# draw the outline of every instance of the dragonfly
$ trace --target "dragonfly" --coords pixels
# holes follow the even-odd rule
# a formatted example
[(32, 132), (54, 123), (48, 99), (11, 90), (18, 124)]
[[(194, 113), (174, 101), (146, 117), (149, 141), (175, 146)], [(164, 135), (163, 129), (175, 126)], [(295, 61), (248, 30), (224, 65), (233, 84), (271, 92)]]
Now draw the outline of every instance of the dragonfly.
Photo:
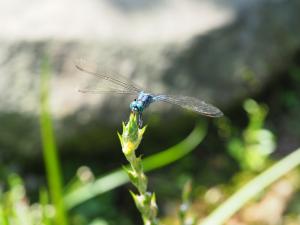
[[(163, 102), (168, 103), (179, 106), (183, 108), (200, 114), (205, 116), (212, 117), (222, 117), (223, 115), (222, 111), (216, 107), (199, 99), (193, 97), (185, 96), (181, 96), (162, 94), (156, 94), (151, 92), (145, 91), (145, 89), (136, 84), (130, 79), (97, 66), (94, 64), (89, 64), (82, 60), (75, 62), (76, 68), (80, 71), (93, 76), (100, 81), (93, 82), (92, 86), (93, 87), (89, 86), (78, 91), (83, 93), (102, 94), (114, 94), (129, 95), (133, 95), (137, 96), (129, 105), (131, 111), (138, 115), (138, 126), (141, 128), (143, 125), (142, 114), (146, 108), (148, 108), (152, 103), (157, 102)], [(97, 86), (99, 82), (103, 85)]]

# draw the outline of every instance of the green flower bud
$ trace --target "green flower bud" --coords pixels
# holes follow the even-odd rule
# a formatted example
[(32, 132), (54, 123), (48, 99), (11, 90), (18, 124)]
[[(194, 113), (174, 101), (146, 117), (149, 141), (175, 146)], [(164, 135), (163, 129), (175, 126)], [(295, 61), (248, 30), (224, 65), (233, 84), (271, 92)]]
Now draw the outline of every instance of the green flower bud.
[(123, 131), (122, 135), (118, 134), (122, 146), (122, 150), (126, 157), (131, 155), (136, 150), (140, 143), (144, 132), (146, 127), (144, 127), (141, 129), (138, 127), (137, 118), (135, 114), (133, 113), (131, 113), (129, 121), (126, 125), (123, 122)]

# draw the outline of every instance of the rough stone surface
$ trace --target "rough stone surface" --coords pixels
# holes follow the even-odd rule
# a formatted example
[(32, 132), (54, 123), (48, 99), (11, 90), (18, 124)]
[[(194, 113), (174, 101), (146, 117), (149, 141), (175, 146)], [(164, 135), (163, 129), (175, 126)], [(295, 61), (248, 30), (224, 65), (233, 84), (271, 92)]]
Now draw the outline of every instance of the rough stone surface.
[[(196, 96), (213, 102), (225, 109), (236, 101), (260, 91), (274, 75), (288, 66), (290, 59), (300, 46), (299, 12), (300, 4), (299, 0), (274, 0), (248, 1), (244, 0), (220, 1), (198, 1), (194, 0), (154, 1), (121, 0), (105, 1), (57, 1), (40, 1), (34, 0), (23, 2), (15, 0), (0, 2), (0, 73), (1, 105), (0, 112), (2, 120), (12, 113), (20, 116), (20, 125), (11, 128), (5, 127), (0, 128), (0, 132), (5, 133), (10, 137), (2, 140), (4, 150), (9, 150), (17, 137), (25, 142), (33, 135), (28, 131), (21, 137), (15, 130), (27, 121), (28, 115), (33, 118), (38, 114), (39, 82), (40, 64), (44, 55), (48, 57), (51, 64), (53, 77), (52, 88), (52, 110), (61, 134), (60, 139), (74, 135), (74, 126), (80, 129), (81, 125), (100, 117), (107, 124), (117, 124), (128, 110), (128, 98), (95, 95), (91, 96), (83, 95), (77, 92), (78, 87), (90, 78), (75, 69), (73, 60), (80, 57), (94, 61), (132, 78), (138, 83), (153, 91)], [(23, 148), (32, 149), (40, 142), (36, 141), (35, 145), (26, 144), (20, 147), (20, 152), (28, 152)], [(37, 124), (33, 121), (33, 133), (36, 133)], [(162, 110), (171, 109), (166, 106)]]

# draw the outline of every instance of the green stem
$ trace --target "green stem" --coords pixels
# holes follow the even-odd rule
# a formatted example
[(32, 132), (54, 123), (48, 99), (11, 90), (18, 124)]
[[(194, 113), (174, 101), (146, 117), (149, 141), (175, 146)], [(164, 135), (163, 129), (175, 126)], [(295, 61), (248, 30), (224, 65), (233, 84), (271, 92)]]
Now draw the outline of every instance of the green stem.
[(300, 148), (299, 148), (289, 155), (272, 166), (264, 172), (259, 175), (252, 180), (241, 189), (234, 194), (220, 206), (215, 210), (200, 224), (203, 225), (219, 225), (223, 224), (233, 215), (252, 198), (254, 197), (264, 189), (272, 183), (296, 167), (300, 164)]
[[(145, 172), (157, 169), (167, 165), (176, 161), (182, 158), (195, 149), (198, 144), (203, 140), (206, 134), (207, 128), (206, 124), (202, 123), (198, 123), (192, 132), (183, 140), (177, 144), (167, 149), (143, 159), (143, 166)], [(98, 178), (95, 182), (85, 184), (74, 190), (67, 192), (64, 199), (67, 208), (70, 209), (98, 195), (102, 194), (126, 183), (130, 180), (127, 175), (122, 168)], [(125, 166), (128, 167), (129, 165)]]
[(49, 90), (49, 74), (50, 68), (47, 60), (44, 60), (42, 65), (41, 78), (40, 103), (40, 124), (41, 134), (43, 149), (43, 153), (47, 176), (49, 188), (51, 199), (56, 210), (55, 223), (58, 225), (67, 225), (67, 217), (63, 199), (62, 190), (62, 182), (61, 171), (57, 151), (53, 130), (52, 122), (50, 113), (49, 104), (49, 98), (48, 94)]
[(158, 225), (157, 212), (157, 207), (155, 193), (147, 191), (148, 180), (143, 170), (143, 166), (141, 157), (137, 157), (135, 152), (139, 145), (142, 139), (142, 137), (145, 131), (145, 127), (140, 129), (137, 122), (137, 118), (135, 114), (131, 113), (129, 121), (127, 125), (123, 124), (123, 130), (122, 137), (120, 134), (119, 136), (122, 147), (122, 151), (124, 154), (130, 165), (130, 168), (124, 168), (128, 175), (132, 183), (138, 190), (138, 195), (130, 191), (131, 194), (135, 202), (136, 206), (140, 212), (145, 225)]

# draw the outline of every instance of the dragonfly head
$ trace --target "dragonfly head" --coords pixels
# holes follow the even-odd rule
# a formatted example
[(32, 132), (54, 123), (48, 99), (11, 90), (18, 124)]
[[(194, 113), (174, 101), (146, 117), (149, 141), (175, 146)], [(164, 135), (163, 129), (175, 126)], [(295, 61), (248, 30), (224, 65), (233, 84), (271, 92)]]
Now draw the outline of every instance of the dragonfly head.
[(135, 98), (135, 100), (131, 102), (130, 107), (130, 109), (134, 112), (142, 112), (144, 109), (143, 105), (141, 101), (137, 101)]

